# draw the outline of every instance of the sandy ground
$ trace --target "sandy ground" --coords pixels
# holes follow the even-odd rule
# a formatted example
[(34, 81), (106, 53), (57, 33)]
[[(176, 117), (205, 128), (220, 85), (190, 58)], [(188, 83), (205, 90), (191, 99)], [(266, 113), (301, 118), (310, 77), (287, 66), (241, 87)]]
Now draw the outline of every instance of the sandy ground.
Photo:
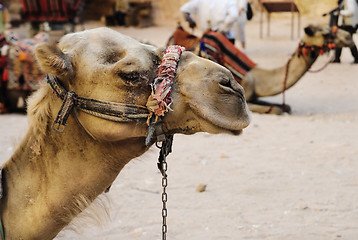
[[(241, 136), (198, 134), (190, 136), (178, 135), (174, 137), (173, 153), (168, 157), (169, 166), (168, 209), (168, 239), (175, 240), (191, 239), (210, 240), (236, 239), (299, 240), (358, 240), (358, 108), (357, 97), (358, 81), (357, 76), (358, 66), (351, 64), (352, 58), (348, 49), (343, 49), (342, 64), (331, 64), (324, 70), (318, 73), (308, 73), (294, 86), (286, 92), (286, 100), (293, 110), (291, 115), (273, 116), (252, 114), (252, 123)], [(158, 150), (154, 147), (143, 156), (130, 162), (122, 171), (109, 192), (102, 199), (108, 209), (109, 219), (103, 219), (100, 225), (87, 217), (78, 218), (77, 231), (63, 230), (56, 239), (109, 239), (161, 239), (161, 176), (156, 168)], [(262, 67), (273, 68), (284, 65), (297, 46), (299, 39), (290, 40), (290, 18), (277, 18), (271, 22), (271, 37), (259, 38), (259, 23), (257, 18), (247, 24), (248, 55)], [(25, 132), (27, 125), (25, 115), (0, 115), (0, 162), (6, 161)], [(163, 46), (174, 28), (175, 24), (170, 27), (154, 27), (145, 29), (119, 28), (121, 32), (142, 40), (146, 39), (159, 46)], [(328, 60), (328, 56), (321, 56), (312, 68), (321, 68)], [(206, 192), (199, 193), (195, 190), (199, 184), (207, 184)], [(283, 100), (280, 95), (266, 99), (279, 103)], [(302, 27), (313, 20), (302, 18)]]

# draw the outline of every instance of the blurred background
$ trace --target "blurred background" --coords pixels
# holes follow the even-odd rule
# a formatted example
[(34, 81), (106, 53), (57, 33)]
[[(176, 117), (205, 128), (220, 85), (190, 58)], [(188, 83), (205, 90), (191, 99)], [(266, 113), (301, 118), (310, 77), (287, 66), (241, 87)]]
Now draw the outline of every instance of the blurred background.
[[(128, 10), (129, 14), (126, 19), (129, 25), (135, 22), (134, 18), (141, 19), (147, 23), (138, 23), (142, 26), (147, 26), (152, 24), (159, 25), (169, 25), (183, 20), (179, 11), (180, 6), (188, 0), (128, 0), (129, 7)], [(115, 13), (119, 0), (84, 0), (80, 1), (72, 0), (57, 0), (48, 2), (57, 2), (62, 4), (62, 2), (69, 3), (83, 2), (83, 6), (80, 7), (79, 11), (84, 11), (78, 14), (80, 14), (84, 21), (99, 21), (107, 16), (108, 24), (112, 25), (110, 17)], [(302, 15), (309, 16), (320, 16), (324, 13), (334, 8), (337, 4), (337, 0), (296, 0), (294, 1)], [(28, 12), (32, 11), (30, 4), (34, 3), (34, 5), (43, 1), (20, 0), (4, 0), (3, 5), (9, 10), (11, 21), (15, 24), (25, 21), (24, 16), (24, 10)], [(251, 0), (251, 3), (255, 12), (257, 13), (261, 11), (260, 0)], [(27, 9), (23, 8), (27, 5)]]

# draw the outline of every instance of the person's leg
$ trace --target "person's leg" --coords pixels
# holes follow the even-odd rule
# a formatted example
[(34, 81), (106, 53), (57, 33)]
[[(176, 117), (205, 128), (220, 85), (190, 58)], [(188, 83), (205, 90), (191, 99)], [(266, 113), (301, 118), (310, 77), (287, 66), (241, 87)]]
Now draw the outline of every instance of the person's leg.
[[(335, 51), (335, 57), (333, 61), (333, 63), (340, 63), (340, 59), (342, 51), (342, 48), (336, 48)], [(352, 34), (350, 26), (344, 25), (338, 27), (343, 30), (348, 31), (351, 35), (352, 37)]]
[(350, 48), (352, 55), (354, 58), (354, 62), (353, 63), (357, 64), (358, 62), (358, 51), (356, 46), (354, 43), (354, 46)]
[(336, 48), (335, 51), (335, 57), (333, 61), (335, 63), (340, 63), (340, 58), (342, 50), (342, 48)]
[[(354, 62), (352, 63), (358, 63), (358, 51), (356, 45), (354, 44), (350, 49), (351, 53), (354, 58)], [(346, 25), (344, 25), (340, 27), (340, 28), (350, 33), (350, 34), (353, 39), (353, 34), (356, 32), (356, 28), (352, 27), (354, 26)], [(336, 56), (333, 62), (340, 62), (340, 57), (342, 49), (338, 49), (337, 47), (336, 52)]]
[[(354, 58), (354, 62), (352, 63), (358, 63), (358, 51), (356, 45), (354, 44), (350, 49), (351, 53)], [(348, 25), (350, 26), (345, 26), (344, 30), (348, 31), (350, 34), (353, 39), (353, 35), (356, 31), (356, 28), (352, 26)]]

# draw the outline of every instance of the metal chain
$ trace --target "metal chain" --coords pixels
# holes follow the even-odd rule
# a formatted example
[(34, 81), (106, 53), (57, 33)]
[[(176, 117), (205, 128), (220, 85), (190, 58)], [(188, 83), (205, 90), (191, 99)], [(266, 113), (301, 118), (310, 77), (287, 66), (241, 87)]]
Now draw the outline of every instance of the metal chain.
[(161, 164), (162, 166), (162, 185), (163, 189), (162, 194), (162, 221), (163, 219), (162, 226), (162, 240), (166, 240), (167, 226), (166, 222), (167, 214), (167, 205), (166, 207), (167, 199), (167, 195), (166, 191), (167, 183), (168, 185), (166, 170), (167, 172), (167, 165), (166, 158), (165, 155)]
[(167, 175), (167, 168), (168, 166), (166, 160), (167, 155), (172, 151), (172, 146), (173, 136), (171, 135), (169, 136), (165, 136), (165, 140), (163, 141), (161, 146), (158, 146), (158, 142), (156, 142), (157, 147), (160, 148), (160, 152), (157, 165), (162, 175), (162, 190), (163, 188), (162, 195), (162, 240), (166, 240), (167, 228), (167, 222), (166, 224), (167, 216), (167, 202), (168, 198), (167, 197), (166, 188), (168, 184)]

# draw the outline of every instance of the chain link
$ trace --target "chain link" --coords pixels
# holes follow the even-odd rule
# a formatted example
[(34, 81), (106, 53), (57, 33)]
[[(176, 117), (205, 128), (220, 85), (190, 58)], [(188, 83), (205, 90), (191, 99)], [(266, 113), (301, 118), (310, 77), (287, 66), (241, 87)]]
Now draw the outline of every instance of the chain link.
[(167, 170), (168, 164), (167, 166), (166, 158), (168, 155), (172, 150), (172, 145), (173, 137), (174, 136), (170, 135), (169, 136), (165, 136), (165, 138), (160, 147), (157, 142), (156, 141), (156, 145), (159, 149), (160, 148), (160, 152), (157, 165), (162, 175), (162, 228), (162, 240), (166, 240), (167, 228), (167, 203), (168, 197), (166, 191), (166, 190), (168, 183), (167, 174)]
[(167, 166), (166, 157), (164, 154), (161, 165), (162, 167), (162, 189), (163, 187), (162, 196), (162, 220), (163, 218), (162, 227), (162, 240), (166, 240), (167, 228), (166, 220), (167, 216), (167, 205), (166, 207), (167, 201), (167, 197), (166, 188), (168, 183), (166, 171), (167, 171)]

